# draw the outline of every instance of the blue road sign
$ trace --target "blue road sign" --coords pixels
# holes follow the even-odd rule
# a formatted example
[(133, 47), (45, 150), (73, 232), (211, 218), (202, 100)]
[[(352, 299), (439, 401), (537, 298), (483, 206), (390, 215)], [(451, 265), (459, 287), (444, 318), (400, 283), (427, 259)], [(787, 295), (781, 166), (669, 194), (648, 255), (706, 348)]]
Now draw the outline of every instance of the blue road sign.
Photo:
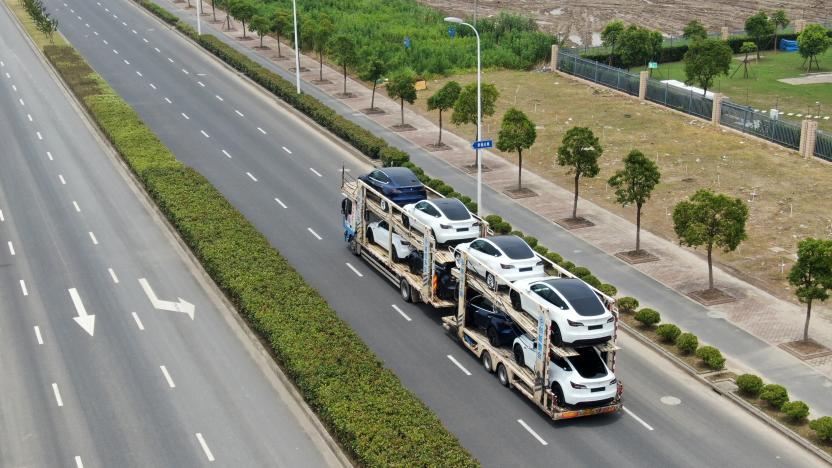
[(473, 149), (481, 149), (492, 148), (493, 146), (493, 140), (488, 139), (490, 140), (485, 140), (477, 141), (472, 144)]

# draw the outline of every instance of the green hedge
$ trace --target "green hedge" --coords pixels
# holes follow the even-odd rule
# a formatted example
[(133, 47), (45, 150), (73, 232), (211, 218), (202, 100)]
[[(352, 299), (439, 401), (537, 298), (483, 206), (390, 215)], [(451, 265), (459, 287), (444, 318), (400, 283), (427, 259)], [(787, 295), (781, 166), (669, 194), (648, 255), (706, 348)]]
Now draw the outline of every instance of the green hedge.
[(477, 462), (443, 426), (437, 417), (390, 372), (357, 335), (269, 243), (202, 175), (180, 163), (131, 108), (69, 46), (46, 46), (44, 52), (70, 87), (79, 97), (103, 131), (213, 278), (252, 326), (265, 340), (306, 399), (340, 443), (361, 466), (478, 466)]

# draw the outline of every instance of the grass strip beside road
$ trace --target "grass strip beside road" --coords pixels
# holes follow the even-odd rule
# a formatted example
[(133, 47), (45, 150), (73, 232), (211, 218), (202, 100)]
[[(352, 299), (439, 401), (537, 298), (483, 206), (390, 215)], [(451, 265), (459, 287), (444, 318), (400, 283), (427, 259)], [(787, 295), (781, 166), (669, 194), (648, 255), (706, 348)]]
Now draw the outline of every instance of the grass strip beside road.
[[(334, 436), (360, 466), (479, 466), (477, 462), (429, 409), (389, 371), (360, 338), (269, 243), (201, 174), (181, 163), (141, 120), (138, 115), (87, 63), (70, 45), (50, 45), (39, 40), (46, 56), (198, 258), (206, 270), (272, 350), (275, 357)], [(14, 12), (24, 24), (29, 19), (22, 10)], [(29, 34), (37, 39), (39, 34), (28, 27)]]

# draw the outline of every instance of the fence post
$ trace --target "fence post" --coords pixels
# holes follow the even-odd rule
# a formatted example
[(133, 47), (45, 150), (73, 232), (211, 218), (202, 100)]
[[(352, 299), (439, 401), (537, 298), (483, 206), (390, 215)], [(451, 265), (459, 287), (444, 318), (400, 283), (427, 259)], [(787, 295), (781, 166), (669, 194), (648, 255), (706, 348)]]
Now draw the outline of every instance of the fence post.
[(801, 157), (805, 157), (805, 150), (808, 132), (807, 128), (808, 126), (808, 120), (802, 120), (801, 124), (800, 137), (799, 147), (798, 151)]
[(595, 61), (595, 67), (594, 82), (597, 83), (598, 83), (599, 64), (599, 62), (597, 61)]
[(617, 71), (616, 72), (617, 81), (616, 84), (616, 89), (621, 90), (620, 80), (621, 76), (621, 71), (619, 70)]
[(728, 40), (730, 35), (729, 32), (729, 28), (727, 27), (722, 27), (721, 30), (721, 39), (725, 41), (727, 41)]
[(552, 72), (556, 72), (557, 70), (559, 50), (559, 45), (554, 43), (551, 47), (551, 68)]
[(649, 76), (648, 71), (641, 71), (639, 76), (640, 80), (639, 89), (639, 94), (638, 96), (640, 100), (646, 100), (647, 87)]
[(722, 103), (724, 98), (724, 94), (714, 93), (713, 96), (713, 103), (711, 121), (714, 126), (720, 126), (722, 107)]
[(801, 134), (801, 141), (805, 141), (804, 147), (804, 151), (801, 153), (804, 158), (810, 158), (814, 155), (816, 147), (818, 122), (813, 120), (804, 120), (805, 126), (805, 139)]

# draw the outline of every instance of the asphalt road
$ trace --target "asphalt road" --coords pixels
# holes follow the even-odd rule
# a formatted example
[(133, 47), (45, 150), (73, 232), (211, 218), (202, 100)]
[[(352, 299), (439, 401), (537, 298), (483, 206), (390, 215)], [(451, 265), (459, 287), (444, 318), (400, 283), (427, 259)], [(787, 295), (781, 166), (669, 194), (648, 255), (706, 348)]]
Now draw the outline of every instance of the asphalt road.
[[(85, 124), (68, 97), (27, 42), (4, 6), (0, 10), (0, 285), (0, 467), (86, 467), (319, 466), (336, 463), (333, 455), (274, 374), (261, 369), (251, 344), (241, 340), (242, 331), (200, 283), (179, 250), (124, 178), (124, 172)], [(156, 309), (138, 279), (143, 278), (160, 301), (177, 301), (180, 296), (195, 306), (193, 320), (184, 312)]]
[[(793, 444), (631, 341), (622, 341), (618, 372), (625, 385), (625, 413), (553, 424), (520, 396), (510, 394), (440, 327), (440, 313), (429, 308), (402, 303), (396, 289), (347, 251), (342, 239), (339, 210), (341, 165), (357, 175), (368, 167), (303, 120), (257, 90), (128, 1), (111, 2), (47, 0), (46, 5), (60, 19), (62, 31), (100, 73), (129, 101), (179, 158), (201, 172), (270, 239), (273, 244), (330, 303), (413, 392), (435, 410), (443, 421), (486, 466), (716, 466), (810, 466), (817, 462)], [(676, 397), (681, 404), (662, 404), (664, 396)], [(458, 360), (465, 372), (448, 358)]]

